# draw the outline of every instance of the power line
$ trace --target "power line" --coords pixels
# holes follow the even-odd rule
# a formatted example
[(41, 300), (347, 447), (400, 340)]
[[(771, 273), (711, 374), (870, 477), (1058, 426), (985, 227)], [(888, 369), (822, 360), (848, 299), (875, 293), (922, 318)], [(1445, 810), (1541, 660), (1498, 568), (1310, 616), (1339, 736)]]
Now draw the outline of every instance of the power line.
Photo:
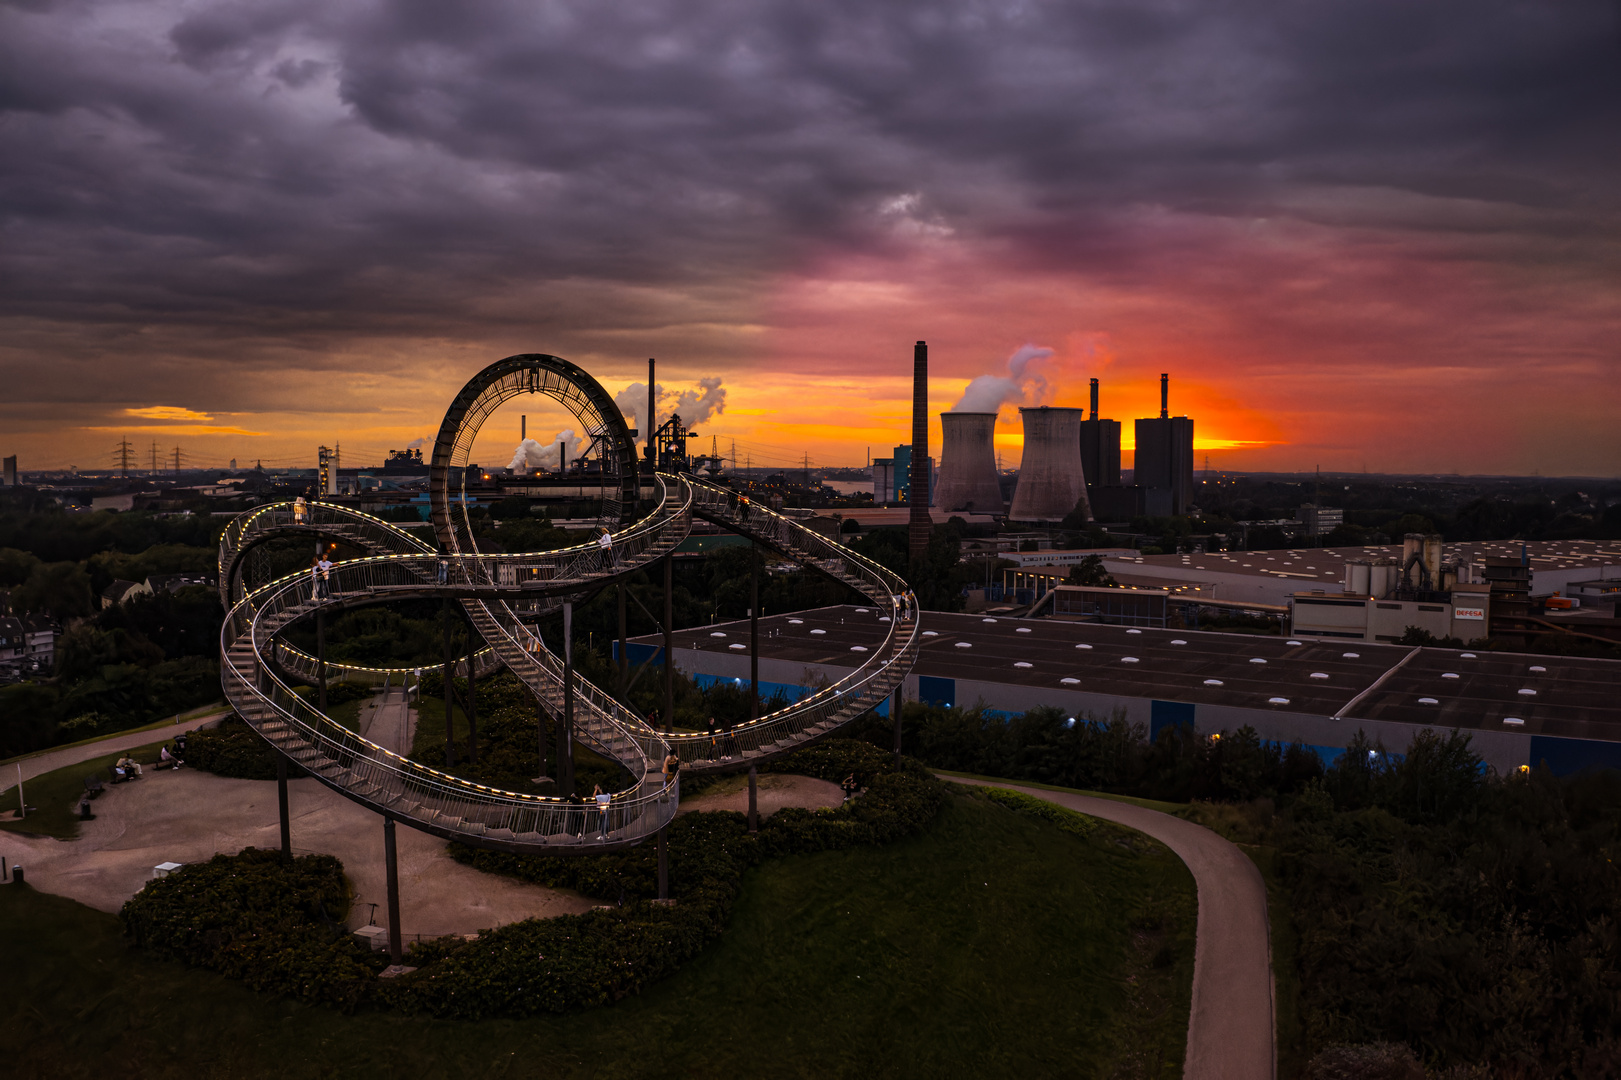
[(127, 477), (130, 464), (133, 459), (132, 446), (126, 437), (120, 441), (114, 453), (115, 461), (119, 468), (121, 477)]

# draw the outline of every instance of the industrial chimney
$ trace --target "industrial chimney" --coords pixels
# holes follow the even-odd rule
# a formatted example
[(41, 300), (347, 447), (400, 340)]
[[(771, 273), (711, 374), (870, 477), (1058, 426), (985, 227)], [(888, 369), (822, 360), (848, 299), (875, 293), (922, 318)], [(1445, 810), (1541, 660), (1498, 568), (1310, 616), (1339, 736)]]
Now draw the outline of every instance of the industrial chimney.
[(1162, 373), (1161, 378), (1161, 408), (1160, 419), (1167, 419), (1169, 415), (1168, 412), (1168, 373)]
[(1099, 379), (1094, 377), (1090, 379), (1090, 397), (1091, 419), (1095, 420), (1099, 419)]
[(1025, 407), (1020, 409), (1024, 430), (1024, 449), (1017, 486), (1009, 516), (1012, 520), (1034, 522), (1058, 522), (1079, 509), (1084, 520), (1092, 520), (1080, 453), (1080, 431), (1084, 410), (1075, 408)]
[(993, 439), (996, 413), (948, 412), (941, 413), (943, 436), (939, 483), (934, 502), (943, 511), (970, 511), (975, 513), (999, 515), (1006, 510), (996, 469)]
[(909, 492), (910, 513), (909, 528), (909, 552), (913, 559), (922, 558), (926, 553), (932, 527), (928, 449), (928, 359), (926, 342), (917, 340), (914, 351), (914, 400)]

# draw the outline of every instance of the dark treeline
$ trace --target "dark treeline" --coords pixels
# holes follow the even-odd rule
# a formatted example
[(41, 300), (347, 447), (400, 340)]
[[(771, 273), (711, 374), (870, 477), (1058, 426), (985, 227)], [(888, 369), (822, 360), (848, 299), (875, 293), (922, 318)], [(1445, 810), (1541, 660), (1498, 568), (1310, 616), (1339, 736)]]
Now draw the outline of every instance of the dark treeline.
[[(1211, 800), (1228, 806), (1190, 807), (1188, 815), (1276, 854), (1276, 871), (1297, 934), (1298, 1031), (1290, 1035), (1301, 1063), (1336, 1046), (1389, 1042), (1403, 1045), (1437, 1076), (1580, 1079), (1621, 1076), (1621, 877), (1613, 860), (1621, 850), (1621, 775), (1608, 770), (1557, 778), (1541, 768), (1504, 777), (1483, 766), (1466, 733), (1421, 733), (1397, 753), (1358, 733), (1329, 768), (1309, 748), (1265, 743), (1247, 728), (1212, 739), (1170, 727), (1151, 743), (1140, 725), (1038, 709), (1006, 721), (978, 710), (909, 704), (902, 715), (906, 751), (935, 767), (1174, 801)], [(863, 735), (884, 746), (892, 736), (889, 722), (874, 718)], [(1320, 1075), (1416, 1076), (1399, 1071)]]
[(140, 596), (76, 622), (57, 642), (55, 676), (49, 680), (20, 683), (0, 688), (0, 758), (137, 726), (220, 698), (217, 658), (222, 607), (212, 587), (190, 586), (175, 592)]

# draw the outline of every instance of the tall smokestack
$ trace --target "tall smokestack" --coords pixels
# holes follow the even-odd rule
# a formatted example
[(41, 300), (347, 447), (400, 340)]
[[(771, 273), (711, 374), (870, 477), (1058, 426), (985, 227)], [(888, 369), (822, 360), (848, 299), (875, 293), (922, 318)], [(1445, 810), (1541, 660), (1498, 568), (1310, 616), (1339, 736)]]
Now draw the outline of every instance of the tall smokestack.
[(1091, 419), (1095, 420), (1099, 419), (1099, 379), (1094, 377), (1090, 379), (1090, 399)]
[(655, 399), (655, 360), (650, 357), (649, 362), (648, 389), (648, 407), (645, 425), (646, 429), (645, 433), (649, 466), (649, 471), (656, 470), (657, 463), (654, 442), (654, 429), (656, 425), (654, 417)]
[(1160, 418), (1164, 419), (1168, 418), (1168, 373), (1162, 373), (1161, 378), (1161, 407)]
[(932, 527), (932, 518), (929, 511), (928, 424), (928, 358), (926, 341), (917, 341), (914, 350), (914, 399), (909, 491), (910, 514), (909, 523), (909, 552), (914, 560), (922, 557), (926, 552)]
[(527, 418), (526, 414), (520, 416), (520, 443), (527, 441), (526, 424)]
[(999, 515), (1005, 511), (996, 465), (993, 438), (997, 413), (947, 411), (941, 414), (943, 436), (938, 488), (933, 503), (944, 511), (968, 510), (976, 513)]

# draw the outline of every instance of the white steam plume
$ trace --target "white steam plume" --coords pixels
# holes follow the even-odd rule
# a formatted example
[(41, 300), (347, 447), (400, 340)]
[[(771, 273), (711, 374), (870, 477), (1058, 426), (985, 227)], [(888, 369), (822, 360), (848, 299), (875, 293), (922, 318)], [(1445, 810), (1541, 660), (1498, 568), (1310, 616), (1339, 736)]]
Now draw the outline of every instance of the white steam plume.
[[(672, 410), (680, 415), (685, 426), (694, 427), (724, 412), (726, 394), (721, 377), (699, 379), (696, 388), (675, 392), (660, 384), (655, 385), (657, 421), (661, 424)], [(642, 414), (647, 410), (648, 391), (646, 384), (633, 383), (616, 395), (614, 401), (626, 419), (628, 426), (639, 430), (639, 439), (646, 440), (647, 431)]]
[(559, 460), (559, 442), (566, 446), (569, 461), (574, 461), (583, 448), (584, 440), (571, 429), (563, 429), (551, 443), (543, 444), (533, 439), (524, 439), (517, 447), (508, 468), (515, 471), (533, 468), (556, 468)]
[(1027, 400), (1038, 402), (1047, 396), (1049, 384), (1039, 370), (1031, 367), (1032, 362), (1044, 360), (1053, 355), (1053, 349), (1026, 343), (1008, 358), (1006, 375), (982, 375), (973, 379), (966, 388), (961, 399), (948, 411), (990, 413), (999, 411), (1002, 405), (1009, 403), (1023, 403)]

